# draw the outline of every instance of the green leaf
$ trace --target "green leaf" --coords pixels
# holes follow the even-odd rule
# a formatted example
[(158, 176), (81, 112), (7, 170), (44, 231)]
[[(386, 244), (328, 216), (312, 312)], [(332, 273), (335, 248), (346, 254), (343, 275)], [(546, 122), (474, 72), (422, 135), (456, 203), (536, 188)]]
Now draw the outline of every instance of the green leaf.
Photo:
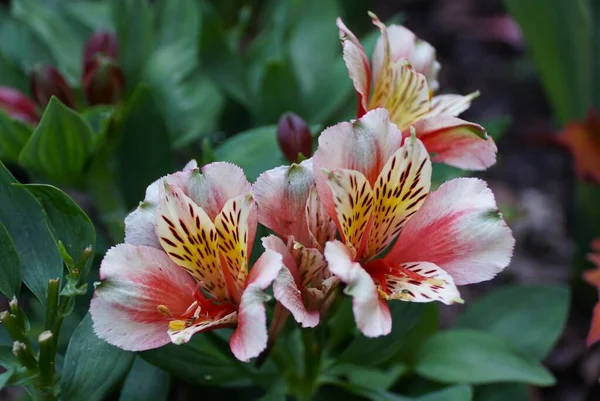
[(302, 115), (300, 90), (294, 75), (287, 65), (282, 60), (272, 60), (264, 66), (264, 73), (259, 94), (258, 110), (254, 109), (259, 122), (263, 124), (272, 123), (276, 123), (284, 112), (292, 111)]
[(160, 177), (172, 172), (173, 168), (168, 131), (164, 120), (147, 86), (141, 84), (135, 91), (129, 100), (122, 115), (121, 125), (119, 129), (122, 140), (118, 153), (119, 161), (119, 171), (120, 185), (128, 207), (133, 208), (142, 200), (147, 186)]
[[(231, 162), (243, 168), (246, 175), (251, 182), (255, 180), (261, 173), (272, 168), (288, 163), (284, 157), (279, 147), (277, 140), (277, 125), (269, 125), (248, 130), (237, 134), (230, 138), (222, 144), (214, 149), (214, 157), (218, 160)], [(316, 133), (320, 131), (320, 126), (315, 125), (310, 127), (312, 134)]]
[(0, 254), (0, 292), (8, 298), (11, 298), (19, 294), (21, 283), (21, 268), (19, 258), (13, 242), (9, 234), (4, 225), (0, 222), (0, 248), (2, 251)]
[(41, 207), (34, 197), (26, 190), (11, 184), (18, 183), (0, 161), (0, 217), (0, 221), (5, 227), (13, 242), (21, 263), (21, 274), (23, 281), (26, 285), (43, 304), (45, 305), (48, 280), (62, 276), (63, 264), (61, 257), (47, 227), (44, 214)]
[(489, 136), (493, 138), (495, 142), (498, 142), (504, 135), (507, 129), (511, 122), (511, 116), (502, 116), (500, 117), (490, 118), (482, 120), (477, 121), (477, 123), (483, 126), (486, 130)]
[(71, 82), (75, 82), (81, 73), (81, 63), (83, 47), (87, 31), (63, 18), (61, 7), (37, 0), (16, 0), (11, 2), (13, 15), (29, 26), (36, 34), (38, 39), (47, 45), (59, 69)]
[(386, 369), (379, 369), (372, 367), (362, 367), (358, 365), (348, 364), (343, 364), (341, 365), (336, 365), (332, 370), (327, 371), (327, 375), (346, 376), (348, 380), (351, 384), (366, 388), (381, 390), (386, 390), (392, 386), (401, 376), (408, 372), (408, 366), (401, 364), (396, 364)]
[(341, 46), (339, 40), (338, 29), (335, 24), (335, 20), (341, 13), (339, 2), (335, 0), (307, 0), (296, 3), (302, 5), (292, 17), (294, 25), (290, 34), (288, 46), (289, 48), (291, 61), (302, 88), (308, 93), (312, 92), (321, 76), (327, 74), (331, 68), (332, 62), (337, 58), (341, 58)]
[(61, 380), (61, 394), (63, 399), (73, 401), (99, 401), (105, 399), (118, 384), (130, 367), (135, 355), (134, 353), (124, 351), (101, 340), (93, 332), (91, 315), (87, 314), (73, 333), (66, 352)]
[[(155, 16), (156, 20), (157, 42), (158, 45), (167, 45), (179, 41), (184, 41), (189, 43), (190, 47), (195, 48), (195, 44), (199, 36), (201, 24), (201, 17), (200, 2), (193, 0), (181, 0), (177, 1), (163, 0), (157, 0), (155, 5), (156, 9)], [(195, 54), (199, 49), (194, 49)]]
[(458, 385), (456, 386), (448, 387), (442, 390), (426, 394), (422, 396), (417, 398), (416, 401), (468, 401), (472, 400), (473, 394), (472, 388), (467, 385)]
[[(0, 78), (0, 82), (4, 85), (17, 87), (26, 93), (30, 91), (30, 84), (22, 69), (30, 70), (37, 63), (55, 64), (54, 59), (47, 45), (41, 41), (26, 23), (10, 18), (0, 22), (0, 53), (2, 53), (3, 64), (2, 75)], [(7, 72), (11, 71), (10, 76)]]
[(360, 334), (337, 359), (338, 363), (353, 363), (363, 366), (371, 366), (379, 364), (391, 358), (402, 347), (404, 334), (418, 321), (422, 311), (422, 305), (408, 302), (391, 302), (390, 306), (393, 324), (391, 333), (386, 336), (375, 338), (368, 338)]
[(227, 353), (219, 347), (215, 346), (214, 339), (208, 334), (199, 334), (194, 336), (189, 343), (182, 345), (169, 344), (160, 348), (139, 353), (146, 360), (180, 378), (194, 384), (214, 386), (227, 383), (248, 384), (249, 374), (253, 368), (249, 365), (241, 366), (228, 351)]
[[(59, 189), (50, 185), (34, 184), (23, 185), (23, 187), (36, 197), (44, 209), (49, 227), (56, 242), (61, 241), (70, 256), (76, 261), (80, 259), (88, 247), (92, 247), (92, 256), (96, 241), (94, 225), (90, 219), (80, 207), (65, 193)], [(92, 263), (92, 257), (90, 257), (84, 267), (84, 270), (80, 272), (81, 282), (85, 281)]]
[(562, 124), (571, 119), (583, 118), (592, 102), (592, 39), (589, 0), (575, 0), (571, 1), (557, 0), (505, 0), (506, 7), (520, 25), (546, 91), (554, 110)]
[(238, 102), (248, 107), (252, 107), (253, 101), (249, 95), (248, 85), (245, 66), (242, 63), (242, 58), (232, 49), (221, 21), (213, 6), (206, 2), (202, 2), (202, 12), (203, 20), (201, 32), (200, 49), (200, 56), (203, 68), (214, 82)]
[(451, 386), (438, 391), (431, 392), (418, 397), (400, 395), (387, 391), (368, 386), (363, 386), (356, 384), (349, 384), (342, 382), (335, 383), (342, 388), (346, 389), (371, 401), (471, 401), (473, 396), (473, 392), (471, 387), (467, 385), (461, 385)]
[(119, 42), (119, 61), (124, 73), (126, 88), (128, 93), (132, 92), (139, 82), (141, 76), (146, 62), (154, 47), (154, 37), (151, 12), (147, 0), (112, 0), (112, 6), (113, 18), (115, 22), (116, 31)]
[(32, 133), (32, 127), (21, 121), (12, 119), (4, 113), (0, 111), (0, 159), (7, 162), (18, 163), (19, 154), (29, 139)]
[(446, 383), (458, 383), (481, 384), (511, 381), (546, 386), (554, 384), (555, 380), (549, 371), (544, 368), (541, 364), (524, 358), (513, 350), (504, 340), (478, 331), (459, 329), (439, 333), (431, 337), (420, 346), (416, 354), (415, 371), (422, 376), (435, 381)]
[(474, 401), (504, 401), (508, 400), (513, 401), (530, 401), (529, 387), (525, 384), (505, 383), (499, 383), (497, 384), (493, 384), (478, 386), (475, 389)]
[(65, 5), (65, 12), (93, 31), (104, 30), (114, 31), (114, 26), (111, 14), (110, 3), (106, 2), (90, 1), (78, 1), (74, 2), (70, 2)]
[(564, 285), (513, 285), (499, 288), (489, 292), (481, 298), (469, 304), (467, 310), (458, 318), (457, 327), (482, 330), (497, 337), (505, 339), (511, 346), (523, 355), (535, 360), (542, 360), (547, 356), (562, 333), (568, 315), (569, 305), (569, 288)]
[(92, 145), (92, 133), (89, 125), (76, 111), (64, 106), (57, 98), (52, 97), (45, 111), (39, 124), (36, 128), (20, 154), (19, 161), (22, 165), (33, 172), (44, 176), (57, 183), (64, 184), (72, 184), (80, 179)]
[(15, 368), (11, 368), (0, 374), (0, 390), (4, 389), (7, 385), (10, 380), (13, 376), (15, 372)]
[(136, 356), (122, 388), (119, 399), (121, 401), (143, 401), (147, 400), (160, 401), (168, 399), (170, 383), (170, 378), (168, 373), (149, 363), (140, 357)]
[(214, 83), (200, 73), (198, 67), (196, 49), (189, 41), (180, 41), (160, 48), (149, 59), (144, 72), (145, 77), (164, 116), (168, 126), (171, 139), (175, 147), (180, 148), (199, 138), (214, 128), (221, 114), (224, 104), (224, 97)]
[(112, 117), (115, 111), (114, 106), (100, 105), (86, 109), (80, 115), (87, 121), (91, 128), (92, 135), (92, 148), (95, 152), (102, 147), (105, 143)]
[[(0, 86), (8, 86), (20, 90), (26, 94), (29, 90), (30, 85), (29, 81), (21, 67), (17, 63), (16, 61), (9, 59), (9, 57), (2, 53), (2, 49), (0, 45)], [(2, 27), (0, 27), (0, 42), (2, 39)]]

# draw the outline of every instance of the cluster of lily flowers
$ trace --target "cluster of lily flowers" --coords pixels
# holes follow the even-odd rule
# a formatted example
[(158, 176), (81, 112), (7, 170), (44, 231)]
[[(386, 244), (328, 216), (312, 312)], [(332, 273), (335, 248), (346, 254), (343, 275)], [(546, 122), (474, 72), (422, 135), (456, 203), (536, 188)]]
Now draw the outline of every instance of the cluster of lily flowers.
[[(371, 63), (355, 35), (338, 19), (344, 59), (358, 96), (357, 119), (332, 126), (321, 133), (316, 152), (311, 159), (266, 171), (251, 185), (239, 167), (222, 161), (199, 167), (193, 160), (183, 170), (157, 180), (148, 187), (144, 201), (126, 219), (126, 242), (109, 249), (100, 267), (101, 284), (97, 285), (90, 308), (97, 336), (125, 350), (138, 351), (188, 342), (195, 333), (226, 327), (235, 328), (229, 342), (232, 353), (242, 362), (261, 355), (277, 330), (268, 330), (265, 303), (270, 299), (267, 289), (271, 287), (278, 311), (291, 316), (303, 327), (317, 327), (340, 288), (352, 298), (354, 316), (358, 329), (369, 338), (389, 334), (392, 322), (388, 301), (461, 303), (458, 286), (489, 280), (509, 265), (514, 245), (512, 233), (498, 212), (494, 196), (484, 181), (472, 177), (450, 180), (431, 193), (432, 160), (468, 170), (482, 170), (495, 163), (497, 147), (481, 126), (456, 118), (469, 107), (475, 95), (432, 95), (438, 88), (437, 75), (440, 68), (434, 48), (400, 25), (384, 26), (374, 15), (370, 15), (381, 32)], [(250, 269), (251, 254), (259, 222), (275, 234), (262, 238), (263, 252)]]

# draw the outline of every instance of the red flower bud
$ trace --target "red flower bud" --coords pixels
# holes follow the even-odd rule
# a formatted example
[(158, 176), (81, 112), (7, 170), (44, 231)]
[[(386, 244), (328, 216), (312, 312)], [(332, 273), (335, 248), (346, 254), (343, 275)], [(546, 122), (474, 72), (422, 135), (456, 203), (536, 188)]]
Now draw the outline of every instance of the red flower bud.
[(121, 69), (113, 60), (99, 56), (94, 61), (90, 63), (89, 67), (83, 79), (82, 85), (87, 99), (90, 105), (105, 104), (113, 104), (120, 98), (123, 91), (124, 83), (124, 78)]
[(277, 136), (280, 147), (285, 156), (290, 162), (297, 163), (299, 160), (299, 154), (302, 154), (305, 158), (309, 158), (312, 154), (312, 136), (308, 127), (301, 117), (291, 112), (283, 114), (278, 123)]
[(49, 103), (51, 96), (56, 96), (62, 103), (71, 108), (75, 108), (76, 104), (75, 99), (75, 94), (62, 75), (56, 68), (48, 65), (42, 65), (34, 68), (31, 78), (31, 91), (35, 100), (39, 106), (44, 107)]
[(37, 106), (31, 99), (17, 89), (6, 87), (0, 87), (0, 109), (10, 117), (32, 124), (37, 124), (39, 121), (39, 117), (37, 113)]
[(97, 31), (89, 37), (85, 45), (84, 50), (83, 62), (84, 68), (84, 75), (86, 75), (88, 71), (93, 65), (93, 63), (98, 56), (105, 58), (116, 59), (118, 52), (118, 46), (117, 39), (114, 34), (106, 31)]

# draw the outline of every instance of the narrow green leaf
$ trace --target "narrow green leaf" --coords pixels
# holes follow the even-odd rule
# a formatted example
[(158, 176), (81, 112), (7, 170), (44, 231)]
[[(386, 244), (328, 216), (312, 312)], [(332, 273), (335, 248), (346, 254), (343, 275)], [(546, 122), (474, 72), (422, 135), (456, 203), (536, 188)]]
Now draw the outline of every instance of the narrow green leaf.
[(169, 374), (157, 367), (147, 362), (139, 356), (136, 356), (127, 376), (120, 394), (119, 401), (144, 401), (149, 400), (158, 401), (167, 400), (169, 395), (170, 379)]
[[(65, 193), (59, 189), (50, 185), (34, 184), (23, 185), (23, 187), (36, 197), (44, 209), (48, 224), (51, 231), (56, 242), (61, 241), (70, 255), (76, 263), (82, 256), (88, 247), (92, 248), (91, 255), (95, 246), (96, 238), (94, 226), (91, 220), (79, 206)], [(85, 281), (92, 263), (93, 257), (90, 257), (84, 267), (84, 270), (80, 272), (81, 281)]]
[(518, 354), (502, 339), (477, 331), (461, 329), (437, 333), (420, 346), (416, 354), (415, 371), (422, 376), (435, 381), (446, 383), (458, 383), (481, 384), (511, 381), (546, 386), (554, 384), (555, 380), (551, 373), (538, 363), (524, 358)]
[(571, 1), (557, 0), (505, 0), (506, 7), (520, 25), (550, 101), (561, 123), (566, 123), (569, 119), (583, 118), (592, 102), (592, 35), (589, 0), (575, 0)]
[[(47, 44), (41, 41), (36, 34), (26, 23), (12, 18), (8, 18), (0, 22), (0, 53), (2, 53), (3, 65), (2, 74), (0, 81), (3, 85), (14, 86), (28, 94), (30, 87), (29, 79), (25, 75), (21, 68), (29, 70), (37, 63), (43, 63), (56, 64)], [(15, 67), (18, 68), (18, 72), (13, 69)], [(12, 74), (3, 74), (10, 71)], [(11, 76), (17, 80), (10, 79)], [(6, 68), (11, 65), (12, 68)]]
[(472, 400), (473, 396), (473, 391), (471, 386), (465, 385), (458, 385), (450, 387), (434, 392), (426, 394), (417, 398), (416, 401), (468, 401)]
[(530, 401), (531, 399), (528, 386), (526, 384), (514, 383), (500, 383), (496, 384), (493, 384), (478, 386), (475, 389), (474, 401), (504, 401), (508, 400), (513, 401)]
[(303, 115), (300, 90), (293, 73), (287, 65), (282, 60), (270, 60), (264, 67), (262, 82), (259, 94), (258, 110), (255, 106), (256, 117), (261, 124), (272, 124), (277, 122), (283, 113), (290, 111)]
[(40, 205), (28, 191), (12, 184), (17, 182), (0, 161), (0, 217), (0, 221), (5, 227), (13, 242), (21, 263), (21, 273), (22, 279), (25, 284), (44, 305), (45, 305), (48, 280), (54, 278), (62, 276), (63, 264), (61, 257), (48, 229), (43, 211)]
[(85, 31), (78, 26), (74, 25), (64, 18), (61, 7), (56, 5), (51, 5), (46, 2), (35, 0), (16, 0), (11, 3), (13, 15), (28, 25), (36, 35), (38, 39), (47, 45), (57, 64), (59, 70), (64, 73), (71, 82), (75, 82), (81, 73), (81, 64), (83, 45), (86, 38)]
[(10, 380), (13, 376), (15, 372), (15, 368), (11, 368), (0, 374), (0, 390), (4, 389), (7, 385)]
[(142, 352), (139, 355), (154, 365), (155, 365), (180, 378), (194, 384), (211, 386), (228, 383), (248, 384), (250, 378), (248, 374), (253, 368), (249, 365), (244, 365), (248, 370), (243, 369), (230, 353), (226, 354), (216, 347), (206, 334), (200, 334), (194, 336), (189, 343), (182, 345), (176, 345), (170, 344), (160, 348)]
[(0, 292), (8, 298), (11, 298), (19, 294), (21, 283), (21, 268), (19, 258), (13, 242), (8, 232), (2, 223), (0, 223), (0, 248), (2, 251), (0, 254)]
[(457, 327), (481, 330), (493, 335), (504, 339), (514, 348), (522, 354), (535, 360), (543, 360), (549, 353), (561, 334), (565, 325), (569, 308), (569, 288), (564, 285), (515, 285), (495, 289), (476, 301), (469, 304), (467, 310), (458, 318)]
[(172, 172), (173, 168), (168, 131), (164, 120), (147, 86), (141, 85), (135, 91), (129, 100), (123, 112), (119, 135), (122, 141), (118, 152), (120, 185), (128, 207), (133, 208), (143, 199), (146, 187), (158, 178)]
[(65, 5), (66, 13), (80, 22), (91, 30), (95, 31), (102, 30), (109, 30), (114, 31), (114, 25), (111, 14), (110, 6), (110, 2), (86, 1), (77, 1), (75, 2), (70, 2)]
[(156, 20), (155, 23), (157, 34), (157, 43), (159, 46), (171, 44), (178, 41), (186, 41), (197, 52), (198, 49), (194, 46), (199, 36), (202, 16), (200, 8), (200, 2), (193, 0), (181, 0), (177, 1), (163, 0), (157, 0), (155, 5), (156, 9), (155, 16)]
[(61, 380), (62, 398), (72, 401), (100, 401), (105, 399), (118, 384), (129, 369), (134, 358), (134, 353), (124, 351), (101, 340), (93, 332), (91, 315), (87, 314), (73, 333), (66, 352)]
[(147, 0), (111, 0), (113, 18), (115, 22), (116, 31), (119, 42), (119, 61), (124, 73), (127, 92), (131, 93), (140, 81), (143, 69), (147, 60), (154, 48), (154, 36), (151, 11)]
[(33, 129), (31, 126), (25, 123), (11, 118), (4, 113), (0, 111), (0, 159), (9, 162), (18, 162), (19, 154), (31, 136)]
[(92, 133), (89, 124), (76, 112), (62, 104), (57, 98), (52, 97), (45, 111), (39, 124), (36, 128), (20, 154), (19, 161), (24, 167), (57, 183), (64, 184), (71, 184), (80, 179), (92, 145)]

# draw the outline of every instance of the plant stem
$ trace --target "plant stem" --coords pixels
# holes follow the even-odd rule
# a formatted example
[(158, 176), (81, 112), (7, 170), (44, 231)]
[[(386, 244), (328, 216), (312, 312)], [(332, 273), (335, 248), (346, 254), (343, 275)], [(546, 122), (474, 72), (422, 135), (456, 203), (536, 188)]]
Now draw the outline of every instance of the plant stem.
[(302, 337), (304, 348), (304, 368), (305, 372), (302, 389), (298, 399), (307, 401), (311, 400), (316, 390), (318, 377), (319, 377), (321, 361), (321, 348), (320, 344), (316, 343), (315, 330), (313, 329), (304, 329), (302, 332)]
[(40, 372), (39, 381), (41, 389), (52, 385), (55, 375), (55, 357), (56, 351), (54, 346), (55, 342), (53, 333), (47, 330), (41, 333), (38, 338), (39, 342), (39, 366)]
[(60, 278), (50, 279), (48, 282), (48, 291), (46, 308), (45, 321), (45, 330), (51, 330), (53, 327), (58, 316), (58, 307), (60, 287)]

